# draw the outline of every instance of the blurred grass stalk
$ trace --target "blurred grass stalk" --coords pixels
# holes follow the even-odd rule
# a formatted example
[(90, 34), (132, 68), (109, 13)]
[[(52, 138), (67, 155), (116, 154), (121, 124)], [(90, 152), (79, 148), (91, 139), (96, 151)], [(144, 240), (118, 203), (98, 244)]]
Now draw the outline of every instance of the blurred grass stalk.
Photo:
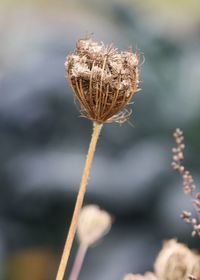
[(82, 266), (84, 259), (88, 249), (88, 246), (84, 244), (80, 244), (78, 249), (77, 253), (72, 270), (70, 274), (69, 280), (77, 280), (79, 276)]

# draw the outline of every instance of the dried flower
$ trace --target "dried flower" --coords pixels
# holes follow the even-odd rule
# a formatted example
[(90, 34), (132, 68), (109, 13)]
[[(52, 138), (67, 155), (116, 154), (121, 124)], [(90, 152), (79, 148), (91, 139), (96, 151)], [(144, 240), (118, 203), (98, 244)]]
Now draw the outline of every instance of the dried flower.
[(130, 274), (124, 275), (126, 276), (122, 279), (125, 280), (157, 280), (157, 277), (155, 276), (156, 275), (150, 272), (148, 272), (143, 275), (137, 274)]
[(78, 238), (80, 243), (86, 245), (86, 246), (90, 246), (94, 244), (106, 234), (109, 230), (111, 226), (112, 220), (111, 216), (105, 211), (99, 209), (99, 207), (95, 205), (89, 205), (82, 208), (79, 218), (77, 230)]
[(176, 240), (170, 240), (165, 242), (163, 248), (160, 252), (156, 260), (155, 265), (155, 273), (159, 280), (187, 280), (191, 275), (198, 280), (200, 279), (200, 257), (184, 245), (176, 242)]
[(74, 53), (68, 56), (65, 64), (69, 81), (75, 94), (75, 99), (80, 102), (81, 115), (99, 123), (112, 122), (116, 122), (123, 123), (128, 119), (131, 113), (125, 108), (132, 98), (134, 94), (138, 91), (139, 81), (139, 55), (128, 51), (126, 52), (118, 52), (117, 49), (112, 46), (105, 46), (103, 43), (99, 44), (89, 39), (79, 39)]
[[(199, 218), (200, 212), (200, 194), (195, 192), (196, 188), (193, 178), (189, 171), (183, 166), (182, 162), (184, 158), (183, 149), (184, 151), (185, 146), (183, 142), (184, 138), (183, 133), (180, 129), (176, 129), (175, 133), (174, 134), (175, 141), (177, 146), (176, 147), (172, 149), (173, 155), (172, 167), (177, 171), (179, 172), (182, 178), (183, 184), (183, 192), (188, 195), (192, 198), (192, 204), (195, 209), (198, 218)], [(200, 236), (200, 224), (198, 220), (197, 222), (197, 219), (193, 217), (191, 212), (186, 211), (182, 211), (181, 217), (186, 223), (191, 224), (193, 228), (192, 235), (193, 236), (197, 235)]]

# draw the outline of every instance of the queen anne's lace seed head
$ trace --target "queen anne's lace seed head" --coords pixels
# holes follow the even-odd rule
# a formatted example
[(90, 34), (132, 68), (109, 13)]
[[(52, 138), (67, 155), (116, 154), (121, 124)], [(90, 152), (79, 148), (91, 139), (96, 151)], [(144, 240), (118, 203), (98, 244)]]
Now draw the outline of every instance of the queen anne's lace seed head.
[(94, 121), (101, 123), (117, 121), (121, 123), (125, 121), (129, 118), (130, 114), (125, 107), (129, 103), (133, 96), (139, 89), (139, 55), (128, 51), (119, 53), (113, 46), (104, 46), (104, 43), (99, 44), (89, 39), (80, 39), (77, 43), (75, 51), (67, 57), (67, 60), (65, 64), (69, 81), (75, 94), (75, 98), (79, 101), (82, 115)]

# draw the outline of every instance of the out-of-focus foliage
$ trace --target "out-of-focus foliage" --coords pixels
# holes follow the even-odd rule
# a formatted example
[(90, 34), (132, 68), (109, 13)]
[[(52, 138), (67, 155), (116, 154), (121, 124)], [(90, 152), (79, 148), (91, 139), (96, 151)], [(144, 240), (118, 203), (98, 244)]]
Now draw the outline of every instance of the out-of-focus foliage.
[(56, 263), (54, 254), (52, 254), (52, 251), (47, 249), (42, 249), (35, 248), (37, 249), (23, 251), (13, 255), (8, 261), (8, 263), (6, 271), (6, 279), (9, 280), (28, 280), (26, 279), (32, 280), (41, 279), (46, 280), (53, 279), (55, 272), (55, 267)]

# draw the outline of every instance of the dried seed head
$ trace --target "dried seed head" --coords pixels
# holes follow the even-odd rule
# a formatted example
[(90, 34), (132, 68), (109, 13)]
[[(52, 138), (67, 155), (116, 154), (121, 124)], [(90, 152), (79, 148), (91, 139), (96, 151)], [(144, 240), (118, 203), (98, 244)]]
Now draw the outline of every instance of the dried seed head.
[(80, 214), (78, 224), (77, 231), (79, 242), (87, 246), (90, 246), (94, 244), (106, 234), (110, 229), (112, 221), (111, 217), (106, 211), (100, 210), (98, 206), (94, 205), (89, 205), (84, 207), (83, 208)]
[(175, 240), (170, 240), (166, 242), (165, 241), (163, 248), (159, 254), (156, 260), (155, 265), (155, 273), (160, 280), (186, 280), (191, 274), (199, 280), (200, 274), (200, 260), (198, 255), (197, 255), (192, 251), (184, 245), (176, 242)]
[(125, 280), (157, 280), (157, 277), (155, 276), (156, 275), (150, 272), (148, 272), (143, 275), (137, 274), (130, 274), (124, 275), (126, 276), (122, 279)]
[(139, 55), (131, 52), (118, 52), (117, 49), (112, 46), (104, 46), (104, 43), (99, 44), (89, 39), (80, 39), (77, 43), (75, 51), (67, 57), (67, 60), (65, 64), (69, 81), (72, 88), (75, 94), (75, 99), (80, 102), (81, 115), (99, 123), (112, 122), (116, 121), (122, 123), (128, 119), (131, 113), (125, 109), (126, 105), (129, 103), (133, 96), (139, 89), (139, 72), (138, 68), (139, 64)]

